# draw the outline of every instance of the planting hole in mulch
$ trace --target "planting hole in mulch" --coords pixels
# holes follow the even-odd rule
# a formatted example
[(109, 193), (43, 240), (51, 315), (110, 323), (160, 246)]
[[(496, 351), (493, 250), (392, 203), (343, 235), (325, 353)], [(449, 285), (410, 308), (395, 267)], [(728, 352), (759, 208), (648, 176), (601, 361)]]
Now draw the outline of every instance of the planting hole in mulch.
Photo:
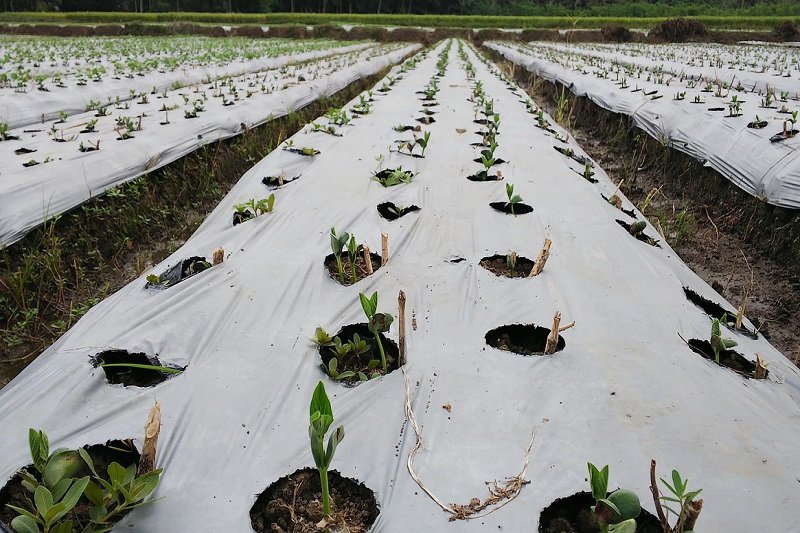
[(321, 152), (313, 148), (307, 147), (301, 148), (285, 147), (284, 150), (290, 152), (300, 155), (308, 157), (313, 157), (320, 154)]
[[(341, 281), (338, 270), (338, 266), (334, 255), (330, 254), (325, 257), (324, 265), (331, 278), (342, 285), (349, 286), (369, 276), (365, 259), (364, 260), (363, 246), (359, 244), (355, 264), (355, 269), (356, 279), (352, 280), (352, 270), (349, 255), (346, 251), (342, 254), (341, 259), (343, 267), (344, 281)], [(373, 271), (377, 271), (381, 268), (382, 258), (379, 254), (370, 252), (370, 257)]]
[(421, 104), (424, 107), (433, 107), (439, 105), (438, 102), (425, 102)]
[(758, 339), (758, 333), (750, 330), (744, 327), (737, 329), (735, 327), (737, 313), (732, 311), (728, 311), (720, 305), (712, 301), (705, 298), (687, 287), (683, 287), (686, 298), (702, 310), (709, 316), (718, 320), (730, 329), (754, 339)]
[(779, 142), (787, 139), (792, 138), (800, 132), (800, 131), (793, 129), (785, 132), (781, 132), (772, 136), (770, 139), (771, 142)]
[(601, 193), (601, 197), (607, 202), (611, 205), (617, 208), (624, 213), (629, 216), (635, 219), (638, 218), (633, 210), (627, 210), (622, 207), (621, 206), (621, 200), (619, 206), (609, 201), (609, 197), (607, 197)]
[(17, 149), (13, 152), (17, 155), (20, 155), (33, 153), (37, 151), (38, 150), (22, 147)]
[(392, 221), (399, 219), (409, 213), (419, 211), (419, 207), (415, 205), (411, 205), (406, 207), (397, 205), (391, 202), (385, 202), (378, 205), (377, 209), (380, 216), (387, 220)]
[(589, 182), (594, 184), (599, 183), (597, 179), (593, 177), (595, 173), (590, 171), (588, 175), (586, 174), (585, 169), (581, 171), (576, 170), (572, 168), (573, 171)]
[[(126, 467), (139, 464), (140, 455), (132, 440), (111, 440), (104, 444), (99, 444), (83, 447), (91, 458), (98, 474), (108, 481), (107, 471), (110, 464), (114, 462)], [(0, 491), (0, 531), (13, 531), (9, 524), (18, 514), (5, 505), (9, 504), (30, 510), (33, 495), (22, 485), (22, 478), (17, 472)], [(89, 512), (92, 506), (84, 495), (70, 513), (65, 516), (65, 520), (71, 519), (73, 523), (86, 524), (90, 522)], [(41, 482), (42, 476), (31, 463), (23, 468)], [(78, 479), (82, 477), (92, 475), (87, 466), (73, 476)], [(120, 521), (129, 511), (123, 511), (109, 519), (112, 524)]]
[(489, 204), (489, 205), (496, 210), (508, 214), (516, 215), (520, 215), (527, 214), (533, 212), (533, 208), (527, 204), (521, 203), (517, 203), (513, 205), (513, 213), (512, 210), (512, 204), (505, 202), (493, 202)]
[[(281, 178), (278, 176), (267, 176), (262, 179), (262, 183), (267, 186), (273, 188), (277, 188), (281, 187)], [(284, 185), (288, 184), (300, 178), (299, 175), (288, 179), (284, 177), (282, 183)]]
[[(180, 374), (187, 368), (169, 365), (160, 362), (158, 356), (150, 356), (142, 352), (131, 353), (126, 350), (113, 349), (101, 352), (91, 358), (92, 366), (102, 368), (105, 373), (107, 381), (112, 384), (122, 384), (123, 386), (152, 387)], [(139, 365), (165, 368), (173, 371), (150, 368), (143, 368), (136, 366), (102, 366), (104, 365)]]
[(768, 121), (764, 120), (762, 120), (757, 122), (755, 121), (748, 123), (747, 127), (753, 129), (761, 129), (765, 128), (768, 124)]
[[(321, 488), (318, 471), (311, 468), (305, 468), (277, 480), (259, 495), (250, 511), (251, 526), (256, 532), (283, 533), (317, 533), (324, 530), (316, 526), (324, 519)], [(364, 533), (368, 531), (377, 518), (380, 512), (374, 492), (356, 480), (344, 477), (334, 470), (328, 472), (333, 516), (329, 520), (329, 528), (333, 531), (347, 531), (353, 533)]]
[[(501, 326), (489, 331), (485, 336), (486, 343), (495, 348), (526, 356), (533, 355), (544, 355), (547, 338), (550, 333), (550, 329), (532, 324), (513, 324)], [(559, 335), (559, 339), (556, 348), (556, 352), (563, 350), (565, 346), (565, 341), (563, 335)]]
[[(756, 363), (749, 361), (739, 353), (733, 350), (724, 350), (720, 352), (720, 360), (719, 365), (730, 369), (745, 377), (751, 378), (755, 376)], [(710, 342), (705, 340), (695, 339), (690, 339), (688, 342), (689, 347), (696, 353), (716, 364), (714, 353)]]
[[(590, 492), (579, 492), (571, 496), (557, 499), (543, 510), (540, 516), (538, 533), (597, 533), (601, 531), (594, 518), (590, 508), (596, 503)], [(656, 517), (643, 508), (636, 520), (636, 533), (663, 533), (663, 529)]]
[(509, 260), (507, 255), (496, 254), (482, 258), (479, 265), (498, 276), (513, 278), (524, 278), (528, 276), (536, 263), (532, 260), (521, 256), (516, 257), (516, 263), (513, 272), (509, 266)]
[(717, 112), (721, 111), (725, 111), (725, 108), (723, 107), (711, 107), (713, 108), (708, 108), (708, 111)]
[[(496, 158), (493, 164), (494, 165), (505, 164), (505, 163), (509, 162), (501, 158)], [(481, 163), (484, 161), (480, 158), (475, 158), (473, 161), (477, 163)]]
[[(642, 242), (646, 243), (652, 246), (660, 248), (659, 241), (648, 236), (643, 230), (637, 232), (634, 228), (634, 225), (629, 224), (621, 220), (617, 219), (616, 222), (626, 230), (628, 234), (634, 237), (638, 240)], [(638, 221), (636, 224), (639, 225)]]
[[(318, 349), (325, 369), (329, 369), (333, 358), (337, 358), (336, 371), (340, 375), (352, 371), (355, 375), (348, 377), (331, 378), (341, 383), (352, 386), (372, 378), (384, 375), (380, 362), (381, 358), (379, 346), (366, 323), (358, 323), (344, 326), (339, 332), (331, 336), (334, 338), (338, 337), (343, 345), (355, 339), (356, 333), (367, 345), (367, 350), (361, 354), (350, 353), (342, 357), (338, 357), (334, 346), (320, 346)], [(382, 333), (379, 334), (386, 358), (387, 366), (387, 374), (399, 368), (399, 350), (396, 343)], [(331, 373), (323, 369), (330, 377)], [(372, 361), (378, 360), (377, 364)]]
[(429, 116), (424, 116), (416, 119), (414, 120), (423, 124), (431, 124), (436, 122), (436, 121), (433, 117)]
[(486, 170), (481, 170), (475, 174), (467, 176), (467, 180), (479, 182), (492, 181), (492, 182), (499, 181), (503, 179), (502, 174), (498, 173), (493, 174), (489, 174)]
[(198, 256), (192, 256), (173, 266), (158, 276), (153, 275), (149, 276), (145, 288), (167, 288), (175, 285), (205, 270), (211, 268), (211, 264), (206, 258)]

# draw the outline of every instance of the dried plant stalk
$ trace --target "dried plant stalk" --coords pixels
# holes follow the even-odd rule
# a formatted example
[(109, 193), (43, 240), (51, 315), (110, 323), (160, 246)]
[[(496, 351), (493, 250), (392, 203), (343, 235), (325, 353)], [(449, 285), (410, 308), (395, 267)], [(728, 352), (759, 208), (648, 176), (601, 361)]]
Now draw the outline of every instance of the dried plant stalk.
[(405, 318), (405, 313), (406, 297), (404, 291), (400, 290), (398, 298), (398, 305), (399, 309), (398, 313), (399, 329), (399, 359), (398, 363), (400, 367), (404, 366), (406, 361), (406, 341)]
[(767, 370), (766, 365), (763, 360), (762, 356), (756, 352), (756, 367), (754, 377), (756, 379), (765, 379)]
[(157, 400), (155, 404), (149, 412), (145, 428), (145, 437), (138, 468), (138, 475), (143, 475), (155, 469), (156, 462), (157, 444), (161, 426), (161, 411), (160, 404)]
[(370, 250), (366, 243), (363, 247), (363, 253), (367, 275), (372, 275), (374, 272), (371, 260)]
[(550, 254), (550, 249), (552, 242), (550, 239), (546, 238), (544, 242), (543, 246), (538, 255), (533, 268), (530, 273), (528, 277), (534, 277), (538, 275), (542, 272)]
[(385, 266), (388, 262), (389, 257), (388, 238), (388, 234), (385, 233), (381, 233), (382, 249), (382, 266)]
[(224, 248), (220, 247), (215, 250), (214, 250), (212, 258), (212, 264), (215, 266), (222, 263), (224, 260)]
[(555, 352), (559, 339), (560, 324), (561, 318), (561, 314), (558, 310), (554, 317), (553, 321), (553, 325), (550, 333), (547, 338), (544, 354), (552, 354)]

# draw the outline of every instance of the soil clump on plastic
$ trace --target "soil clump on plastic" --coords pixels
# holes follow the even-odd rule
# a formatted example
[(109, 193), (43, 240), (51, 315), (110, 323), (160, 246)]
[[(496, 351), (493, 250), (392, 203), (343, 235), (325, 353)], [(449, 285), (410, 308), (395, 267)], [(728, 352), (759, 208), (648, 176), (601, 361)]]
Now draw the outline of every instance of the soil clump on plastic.
[[(367, 269), (367, 265), (363, 251), (363, 246), (359, 246), (355, 263), (356, 278), (353, 282), (352, 275), (351, 263), (347, 254), (343, 254), (341, 258), (344, 274), (344, 282), (340, 279), (336, 260), (334, 255), (330, 254), (325, 257), (324, 265), (332, 279), (341, 284), (347, 286), (351, 285), (369, 276), (370, 275)], [(380, 255), (371, 252), (370, 256), (373, 273), (381, 268), (382, 259)]]
[[(321, 487), (317, 469), (306, 468), (280, 479), (268, 487), (257, 499), (250, 511), (251, 525), (256, 532), (297, 533), (316, 533), (326, 529), (317, 527), (325, 518), (323, 511)], [(345, 478), (335, 471), (329, 471), (329, 482), (333, 515), (327, 519), (328, 527), (332, 530), (366, 533), (378, 517), (379, 511), (375, 495), (369, 488), (353, 479)]]
[[(108, 481), (107, 473), (109, 464), (116, 462), (125, 468), (133, 464), (138, 465), (141, 456), (131, 440), (112, 440), (104, 444), (99, 444), (83, 447), (88, 453), (94, 464), (96, 472)], [(9, 524), (17, 516), (16, 512), (6, 506), (7, 503), (22, 508), (29, 509), (34, 496), (22, 485), (22, 479), (19, 474), (15, 474), (0, 491), (0, 530), (5, 531), (1, 526), (6, 526), (11, 531)], [(92, 505), (82, 497), (76, 507), (64, 517), (80, 524), (89, 524), (89, 513)], [(33, 475), (37, 480), (41, 481), (41, 475), (31, 463), (23, 468)], [(92, 472), (86, 467), (73, 477), (78, 479), (84, 476), (90, 476)], [(112, 522), (116, 523), (128, 513), (122, 512), (112, 518)]]
[(513, 271), (509, 268), (507, 255), (496, 254), (495, 255), (482, 258), (479, 265), (498, 276), (513, 278), (524, 278), (528, 276), (534, 267), (534, 261), (522, 256), (516, 257), (516, 265)]
[[(539, 522), (539, 533), (600, 533), (600, 528), (596, 523), (590, 509), (594, 502), (590, 492), (580, 492), (570, 496), (556, 500), (542, 511)], [(657, 518), (642, 508), (641, 514), (636, 519), (637, 526), (636, 533), (664, 533)]]
[[(664, 231), (664, 239), (678, 254), (685, 263), (735, 307), (739, 305), (745, 292), (750, 290), (745, 315), (768, 341), (796, 364), (800, 361), (800, 329), (795, 327), (800, 317), (800, 263), (796, 259), (795, 235), (798, 216), (788, 217), (788, 212), (761, 203), (691, 157), (674, 150), (666, 149), (639, 129), (632, 127), (628, 118), (608, 112), (584, 98), (576, 98), (568, 91), (570, 99), (563, 124), (585, 152), (603, 169), (615, 184), (624, 179), (622, 194), (639, 209), (650, 196), (644, 215)], [(555, 117), (561, 89), (517, 67), (514, 76), (545, 111)], [(510, 62), (499, 61), (507, 72)]]

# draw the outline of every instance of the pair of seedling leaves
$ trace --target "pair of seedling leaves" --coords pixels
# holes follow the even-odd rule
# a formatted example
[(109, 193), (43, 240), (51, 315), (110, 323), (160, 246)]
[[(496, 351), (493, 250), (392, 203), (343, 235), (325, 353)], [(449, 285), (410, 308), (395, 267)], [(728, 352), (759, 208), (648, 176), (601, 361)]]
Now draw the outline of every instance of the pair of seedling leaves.
[(409, 183), (413, 180), (414, 174), (410, 171), (403, 170), (402, 166), (395, 169), (391, 169), (377, 173), (373, 177), (373, 179), (385, 187), (389, 187), (401, 184), (402, 183)]
[(328, 479), (328, 471), (338, 445), (343, 439), (345, 434), (343, 426), (338, 427), (330, 434), (326, 448), (324, 442), (324, 437), (334, 420), (331, 404), (327, 396), (323, 383), (320, 381), (314, 390), (310, 405), (309, 435), (312, 454), (315, 464), (319, 473), (323, 499), (323, 511), (326, 517), (331, 515), (330, 493)]
[[(398, 153), (402, 153), (416, 157), (424, 158), (426, 150), (429, 144), (431, 133), (427, 131), (424, 132), (422, 137), (417, 137), (416, 132), (413, 132), (414, 137), (413, 141), (401, 141), (397, 149)], [(417, 156), (414, 152), (414, 150), (418, 145), (421, 149), (421, 154)], [(408, 151), (406, 153), (402, 150)]]
[[(9, 505), (7, 506), (20, 514), (12, 520), (11, 527), (18, 533), (73, 533), (73, 523), (71, 519), (65, 519), (84, 496), (93, 505), (89, 511), (90, 521), (82, 531), (86, 533), (98, 533), (111, 531), (113, 524), (112, 519), (127, 511), (144, 504), (144, 500), (154, 491), (159, 482), (162, 469), (157, 469), (137, 477), (137, 465), (133, 464), (126, 468), (115, 462), (111, 463), (107, 470), (107, 479), (98, 475), (92, 459), (84, 448), (74, 450), (58, 449), (50, 453), (48, 436), (42, 431), (31, 428), (29, 432), (29, 445), (34, 467), (39, 477), (23, 468), (19, 473), (24, 487), (33, 494), (33, 505), (30, 509)], [(87, 469), (91, 474), (78, 479), (72, 477)]]
[[(600, 470), (593, 463), (588, 463), (589, 480), (592, 496), (596, 503), (591, 509), (593, 514), (602, 533), (636, 533), (637, 526), (636, 519), (641, 513), (641, 505), (638, 496), (632, 491), (625, 489), (619, 489), (610, 494), (608, 492), (609, 470), (608, 464)], [(693, 533), (685, 528), (684, 522), (687, 518), (686, 509), (703, 490), (687, 491), (688, 485), (688, 479), (682, 479), (678, 471), (672, 470), (672, 485), (661, 477), (661, 482), (670, 492), (671, 496), (658, 496), (659, 505), (663, 504), (668, 513), (676, 516), (677, 522), (674, 528), (670, 527), (666, 518), (663, 524), (666, 531), (678, 533)], [(671, 504), (679, 508), (677, 510), (670, 506)], [(656, 495), (658, 490), (653, 489)]]

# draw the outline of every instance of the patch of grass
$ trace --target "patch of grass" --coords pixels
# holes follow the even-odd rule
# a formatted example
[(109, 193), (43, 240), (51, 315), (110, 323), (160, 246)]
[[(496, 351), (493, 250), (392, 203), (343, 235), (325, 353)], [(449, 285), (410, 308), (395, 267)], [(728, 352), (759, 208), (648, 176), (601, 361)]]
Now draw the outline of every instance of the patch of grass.
[(145, 270), (177, 249), (194, 231), (244, 173), (286, 139), (331, 107), (340, 107), (373, 85), (387, 74), (387, 70), (355, 82), (337, 93), (231, 139), (204, 146), (195, 152), (152, 173), (115, 188), (75, 209), (48, 222), (9, 248), (0, 250), (0, 383), (18, 371), (70, 327), (94, 305), (137, 277)]

